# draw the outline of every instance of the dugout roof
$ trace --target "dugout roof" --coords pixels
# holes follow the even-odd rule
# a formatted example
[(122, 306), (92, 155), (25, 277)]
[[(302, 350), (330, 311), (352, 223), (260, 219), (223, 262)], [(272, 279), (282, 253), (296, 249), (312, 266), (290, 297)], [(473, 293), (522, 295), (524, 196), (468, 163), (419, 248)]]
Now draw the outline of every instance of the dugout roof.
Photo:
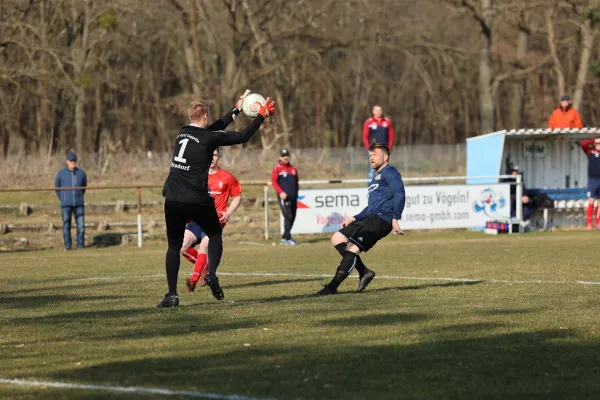
[[(555, 189), (586, 187), (587, 183), (587, 158), (578, 143), (582, 140), (600, 136), (600, 128), (592, 127), (580, 129), (525, 129), (496, 132), (467, 139), (467, 177), (504, 175), (510, 165), (518, 165), (523, 174), (525, 183), (528, 188)], [(482, 180), (469, 179), (468, 183), (482, 183)], [(486, 183), (496, 182), (487, 179)]]

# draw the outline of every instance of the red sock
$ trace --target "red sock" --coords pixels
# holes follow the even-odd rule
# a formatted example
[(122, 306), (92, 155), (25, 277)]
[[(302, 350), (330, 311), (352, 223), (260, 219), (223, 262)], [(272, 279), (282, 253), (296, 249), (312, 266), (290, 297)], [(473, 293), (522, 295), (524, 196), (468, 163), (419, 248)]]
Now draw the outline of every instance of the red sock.
[(198, 254), (197, 250), (193, 248), (189, 248), (183, 255), (188, 261), (195, 264), (197, 260)]
[(598, 205), (596, 208), (596, 225), (597, 227), (600, 226), (600, 201)]
[(592, 204), (588, 204), (588, 207), (586, 213), (587, 220), (587, 224), (591, 226), (592, 222), (594, 211), (594, 205)]
[(204, 267), (206, 263), (207, 257), (207, 255), (202, 253), (198, 253), (197, 260), (194, 266), (193, 277), (195, 279), (199, 279), (201, 272)]

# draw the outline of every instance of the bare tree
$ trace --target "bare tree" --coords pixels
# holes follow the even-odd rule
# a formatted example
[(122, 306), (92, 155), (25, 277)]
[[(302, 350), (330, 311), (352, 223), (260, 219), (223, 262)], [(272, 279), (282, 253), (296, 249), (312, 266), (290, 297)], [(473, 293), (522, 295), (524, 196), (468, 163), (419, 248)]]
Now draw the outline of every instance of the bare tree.
[[(570, 92), (587, 126), (600, 125), (600, 112), (594, 99), (600, 98), (599, 0), (430, 0), (426, 1), (400, 0), (363, 1), (304, 0), (296, 2), (282, 0), (139, 0), (1, 0), (0, 11), (0, 155), (15, 152), (47, 154), (72, 148), (96, 151), (99, 166), (111, 151), (166, 150), (174, 133), (186, 119), (186, 103), (199, 96), (212, 102), (216, 115), (231, 106), (245, 88), (276, 98), (279, 113), (247, 146), (271, 149), (280, 145), (292, 146), (361, 147), (361, 128), (373, 104), (379, 103), (393, 120), (398, 143), (455, 143), (467, 137), (503, 128), (544, 126), (558, 96)], [(243, 116), (234, 123), (246, 123)]]

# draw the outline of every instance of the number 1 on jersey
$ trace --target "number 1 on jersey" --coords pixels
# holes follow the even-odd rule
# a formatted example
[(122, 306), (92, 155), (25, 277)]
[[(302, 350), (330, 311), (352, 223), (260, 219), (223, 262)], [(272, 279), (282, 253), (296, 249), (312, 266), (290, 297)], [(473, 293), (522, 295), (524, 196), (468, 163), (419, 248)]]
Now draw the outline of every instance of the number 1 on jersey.
[(178, 143), (182, 145), (180, 149), (179, 154), (175, 157), (174, 158), (175, 161), (183, 163), (186, 163), (186, 159), (182, 157), (184, 153), (187, 145), (189, 141), (187, 138), (182, 140)]

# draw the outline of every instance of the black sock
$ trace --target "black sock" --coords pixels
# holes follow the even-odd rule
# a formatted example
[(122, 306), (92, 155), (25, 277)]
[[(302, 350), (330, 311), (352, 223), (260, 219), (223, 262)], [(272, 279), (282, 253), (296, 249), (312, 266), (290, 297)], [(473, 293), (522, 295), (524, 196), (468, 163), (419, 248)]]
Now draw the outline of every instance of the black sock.
[[(357, 259), (355, 267), (360, 277), (364, 276), (365, 272), (366, 272), (367, 268), (360, 258), (360, 256), (357, 256)], [(343, 256), (346, 250), (347, 244), (348, 243), (341, 243), (339, 244), (334, 246), (341, 256)]]
[(222, 237), (221, 233), (209, 236), (208, 252), (209, 268), (209, 274), (216, 277), (216, 272), (220, 262), (222, 254), (223, 248), (223, 244)]
[(168, 288), (169, 294), (177, 294), (177, 283), (178, 273), (180, 265), (180, 257), (179, 250), (169, 246), (166, 256), (166, 272), (168, 284)]
[(357, 254), (349, 251), (345, 251), (341, 262), (332, 281), (327, 285), (331, 289), (336, 290), (339, 286), (348, 276), (355, 267), (356, 265)]
[(360, 277), (362, 278), (367, 270), (368, 270), (364, 263), (362, 261), (360, 257), (360, 256), (357, 255), (356, 263), (355, 267)]
[(341, 257), (342, 255), (343, 257), (345, 250), (346, 252), (347, 243), (341, 243), (334, 246), (336, 250), (337, 250)]

